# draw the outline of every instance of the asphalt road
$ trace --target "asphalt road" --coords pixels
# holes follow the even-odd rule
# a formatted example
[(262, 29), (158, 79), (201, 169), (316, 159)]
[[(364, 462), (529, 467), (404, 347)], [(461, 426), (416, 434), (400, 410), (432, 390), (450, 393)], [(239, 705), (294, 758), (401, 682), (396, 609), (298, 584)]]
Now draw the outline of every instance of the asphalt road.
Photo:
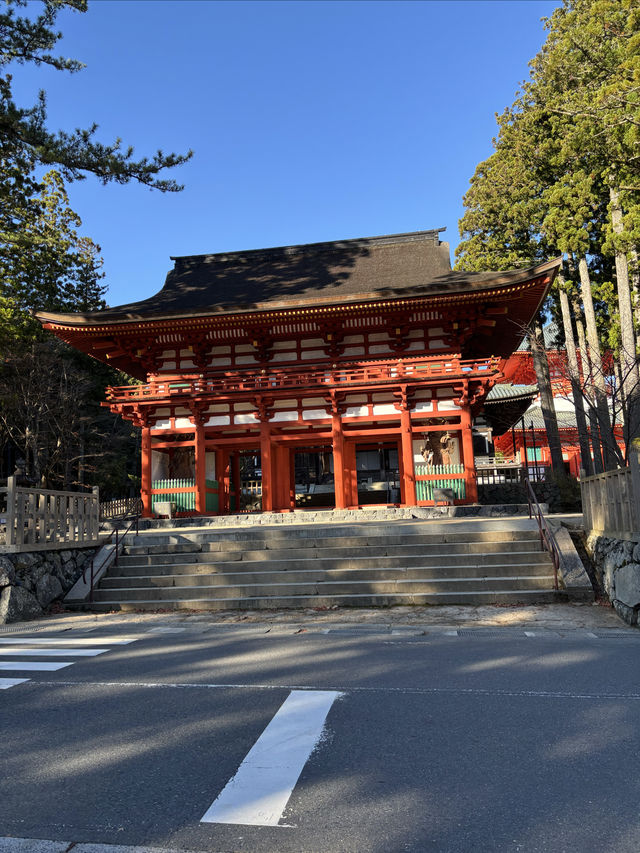
[[(537, 631), (527, 637), (521, 628), (385, 632), (366, 628), (299, 632), (290, 627), (203, 626), (166, 633), (141, 624), (119, 628), (0, 634), (0, 666), (39, 661), (71, 664), (51, 671), (0, 670), (0, 677), (29, 679), (1, 690), (0, 837), (50, 840), (69, 844), (88, 842), (199, 851), (289, 852), (514, 851), (637, 853), (640, 835), (640, 632), (620, 627), (619, 631)], [(265, 766), (287, 754), (279, 794), (287, 804), (276, 826), (201, 821), (259, 742), (264, 749), (256, 766), (245, 768), (249, 805)], [(296, 713), (282, 704), (300, 691), (330, 691), (326, 721), (315, 731), (315, 747), (295, 771)], [(74, 649), (108, 648), (95, 656), (74, 656)], [(39, 641), (25, 654), (21, 638)]]

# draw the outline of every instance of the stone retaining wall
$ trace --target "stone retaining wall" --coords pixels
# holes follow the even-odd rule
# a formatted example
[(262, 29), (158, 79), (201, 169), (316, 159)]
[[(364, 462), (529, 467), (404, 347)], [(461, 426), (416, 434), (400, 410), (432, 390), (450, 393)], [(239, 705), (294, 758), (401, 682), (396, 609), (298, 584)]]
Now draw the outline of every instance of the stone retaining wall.
[(79, 578), (85, 565), (95, 553), (95, 548), (15, 553), (0, 553), (0, 624), (25, 620), (40, 617), (52, 603), (61, 599)]
[[(548, 504), (550, 512), (581, 512), (580, 486), (574, 478), (570, 478), (560, 485), (552, 480), (532, 483), (538, 502)], [(525, 485), (518, 483), (505, 483), (501, 484), (478, 485), (478, 499), (481, 504), (489, 505), (493, 504), (526, 503), (527, 499)]]
[(613, 539), (601, 534), (591, 533), (587, 538), (586, 547), (595, 568), (598, 579), (616, 611), (624, 621), (631, 625), (638, 625), (640, 606), (640, 543), (636, 541)]

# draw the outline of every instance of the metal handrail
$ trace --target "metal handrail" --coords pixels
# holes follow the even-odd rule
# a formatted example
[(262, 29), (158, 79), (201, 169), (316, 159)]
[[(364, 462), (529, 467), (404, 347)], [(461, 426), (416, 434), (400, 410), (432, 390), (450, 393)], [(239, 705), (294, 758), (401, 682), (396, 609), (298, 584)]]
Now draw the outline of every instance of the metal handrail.
[[(119, 537), (119, 531), (117, 527), (113, 529), (109, 535), (102, 543), (102, 547), (110, 543), (115, 532), (116, 541), (115, 544), (115, 556), (114, 565), (118, 566), (118, 559), (120, 546), (124, 544), (124, 540), (135, 523), (136, 535), (139, 533), (139, 521), (140, 515), (137, 513), (126, 529)], [(95, 555), (91, 558), (90, 569), (90, 581), (89, 602), (93, 604), (94, 586), (94, 573), (95, 575), (94, 565)], [(85, 565), (82, 574), (83, 583), (87, 584), (86, 576), (87, 566)]]
[(554, 590), (558, 590), (559, 586), (558, 581), (558, 576), (560, 564), (560, 552), (553, 532), (548, 526), (541, 509), (531, 483), (529, 479), (525, 477), (524, 481), (527, 493), (527, 497), (529, 506), (529, 515), (530, 519), (534, 517), (534, 512), (538, 526), (541, 544), (541, 548), (548, 551), (551, 556), (554, 568)]

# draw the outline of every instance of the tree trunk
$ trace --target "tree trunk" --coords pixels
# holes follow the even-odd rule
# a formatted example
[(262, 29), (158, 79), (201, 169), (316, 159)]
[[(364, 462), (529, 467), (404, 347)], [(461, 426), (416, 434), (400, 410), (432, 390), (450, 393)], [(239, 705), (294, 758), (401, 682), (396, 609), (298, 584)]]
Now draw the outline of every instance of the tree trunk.
[(559, 292), (569, 370), (577, 427), (581, 458), (581, 465), (588, 477), (593, 474), (593, 467), (589, 445), (589, 441), (581, 387), (577, 356), (573, 333), (571, 313), (567, 293), (562, 287), (563, 282), (559, 280)]
[(563, 459), (549, 370), (542, 329), (539, 321), (536, 321), (530, 337), (535, 371), (541, 399), (541, 406), (551, 458), (552, 471), (559, 479), (566, 476)]
[(596, 409), (595, 399), (591, 393), (592, 387), (589, 379), (592, 370), (590, 362), (584, 327), (581, 318), (580, 305), (574, 299), (573, 308), (578, 338), (580, 355), (579, 372), (583, 398), (587, 405), (587, 414), (589, 421), (594, 471), (596, 473), (603, 473), (604, 467), (602, 456), (602, 445), (599, 432), (599, 426)]
[(605, 470), (613, 470), (616, 466), (616, 456), (607, 400), (607, 396), (598, 335), (592, 297), (590, 278), (586, 258), (582, 257), (579, 262), (579, 271), (587, 333), (588, 349), (592, 370), (592, 378), (602, 445)]
[[(622, 388), (626, 401), (624, 422), (625, 432), (625, 442), (628, 449), (631, 442), (640, 431), (640, 374), (638, 370), (635, 335), (628, 265), (626, 255), (616, 246), (615, 253), (616, 277), (621, 335), (621, 351)], [(619, 235), (623, 233), (622, 211), (619, 200), (618, 190), (610, 186), (611, 217), (614, 234)]]
[(630, 253), (632, 262), (631, 269), (630, 267), (631, 281), (635, 309), (635, 320), (636, 326), (640, 328), (640, 273), (638, 253), (636, 249), (632, 249)]

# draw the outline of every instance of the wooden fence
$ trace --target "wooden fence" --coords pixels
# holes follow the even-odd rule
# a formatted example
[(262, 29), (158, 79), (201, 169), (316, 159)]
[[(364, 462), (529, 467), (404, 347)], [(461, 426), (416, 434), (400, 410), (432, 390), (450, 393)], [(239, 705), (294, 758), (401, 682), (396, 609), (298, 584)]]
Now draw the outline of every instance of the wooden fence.
[(466, 496), (465, 470), (463, 464), (435, 465), (415, 464), (416, 484), (416, 496), (419, 503), (434, 501), (434, 489), (451, 489), (456, 499), (463, 500)]
[(8, 551), (19, 552), (77, 547), (90, 547), (98, 544), (99, 518), (99, 492), (96, 486), (91, 493), (57, 491), (15, 486), (15, 477), (8, 477), (6, 488), (0, 488), (0, 496), (2, 500), (2, 522), (5, 532), (5, 546)]
[(122, 518), (142, 513), (142, 500), (138, 497), (122, 498), (100, 503), (100, 520), (104, 520)]
[(586, 531), (601, 532), (612, 538), (625, 539), (637, 539), (640, 535), (640, 464), (637, 451), (631, 451), (629, 467), (619, 469), (588, 477), (582, 477), (580, 482), (584, 522)]

